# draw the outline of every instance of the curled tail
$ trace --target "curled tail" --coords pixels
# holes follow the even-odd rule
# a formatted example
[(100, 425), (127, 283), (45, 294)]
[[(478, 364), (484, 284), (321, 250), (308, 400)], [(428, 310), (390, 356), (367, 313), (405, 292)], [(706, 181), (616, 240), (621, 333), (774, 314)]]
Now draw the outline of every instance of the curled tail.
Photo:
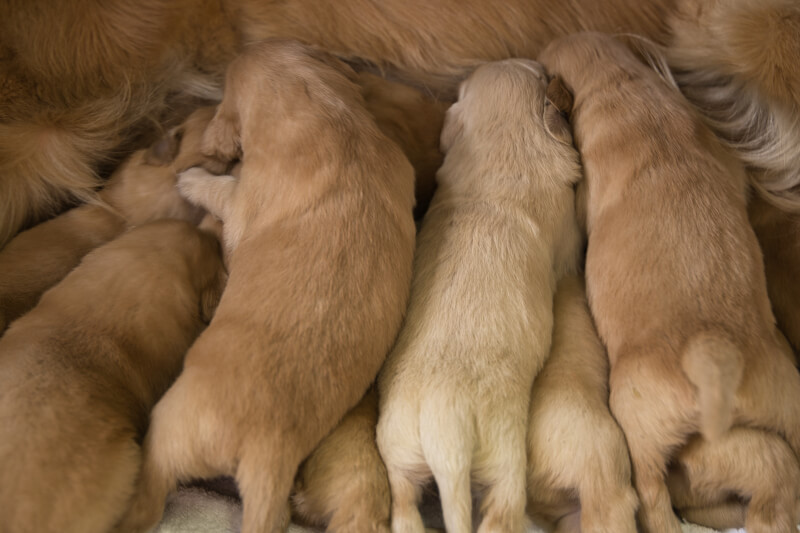
[(684, 372), (690, 381), (697, 389), (697, 401), (700, 419), (700, 430), (705, 439), (711, 441), (715, 440), (729, 429), (733, 421), (735, 397), (742, 376), (744, 360), (741, 351), (729, 341), (722, 336), (710, 333), (703, 333), (691, 337), (684, 350), (681, 363)]

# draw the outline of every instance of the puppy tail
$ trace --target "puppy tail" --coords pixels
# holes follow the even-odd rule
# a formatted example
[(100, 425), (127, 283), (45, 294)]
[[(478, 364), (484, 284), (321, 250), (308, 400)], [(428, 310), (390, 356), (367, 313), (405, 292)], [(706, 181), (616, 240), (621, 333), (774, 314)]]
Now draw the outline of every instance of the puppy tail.
[(471, 470), (473, 449), (475, 440), (473, 423), (466, 412), (457, 412), (452, 409), (441, 409), (440, 402), (433, 401), (423, 411), (421, 419), (420, 436), (424, 454), (438, 487), (446, 530), (450, 532), (459, 533), (472, 531), (472, 521)]
[(706, 440), (713, 441), (722, 436), (730, 427), (733, 421), (735, 395), (742, 377), (744, 360), (738, 348), (725, 338), (717, 334), (709, 333), (701, 333), (691, 338), (685, 347), (681, 363), (684, 372), (690, 381), (697, 389), (697, 401), (700, 419), (700, 430)]

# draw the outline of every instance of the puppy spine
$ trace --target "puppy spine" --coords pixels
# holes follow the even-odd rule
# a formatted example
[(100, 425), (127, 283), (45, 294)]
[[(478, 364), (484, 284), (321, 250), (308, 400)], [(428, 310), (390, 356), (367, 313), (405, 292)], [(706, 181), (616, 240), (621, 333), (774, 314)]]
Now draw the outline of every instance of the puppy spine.
[(702, 333), (691, 338), (685, 347), (681, 363), (684, 372), (690, 381), (697, 389), (697, 403), (699, 408), (700, 430), (706, 440), (713, 441), (717, 439), (730, 428), (733, 420), (735, 395), (741, 379), (743, 370), (743, 356), (736, 346), (722, 336), (709, 333)]

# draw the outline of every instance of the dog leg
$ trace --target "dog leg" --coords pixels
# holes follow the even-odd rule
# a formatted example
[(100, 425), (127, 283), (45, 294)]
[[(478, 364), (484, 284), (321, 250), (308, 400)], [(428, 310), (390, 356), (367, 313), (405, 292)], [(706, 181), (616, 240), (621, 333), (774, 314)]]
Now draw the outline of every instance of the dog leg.
[(205, 209), (224, 223), (228, 217), (232, 198), (238, 182), (235, 177), (228, 175), (214, 175), (199, 167), (194, 167), (180, 174), (177, 185), (182, 196), (192, 203)]
[(489, 482), (481, 507), (483, 519), (478, 529), (478, 533), (511, 533), (524, 531), (526, 495), (525, 471), (526, 467), (525, 443), (525, 427), (519, 427), (504, 433), (503, 438), (490, 448), (491, 455), (487, 464), (481, 465), (480, 469), (482, 480)]
[(238, 467), (236, 477), (239, 486), (243, 504), (242, 533), (282, 533), (288, 528), (290, 516), (288, 503), (293, 482), (300, 460), (286, 453), (278, 453), (274, 450), (282, 449), (285, 451), (291, 447), (270, 446), (267, 440), (249, 437)]

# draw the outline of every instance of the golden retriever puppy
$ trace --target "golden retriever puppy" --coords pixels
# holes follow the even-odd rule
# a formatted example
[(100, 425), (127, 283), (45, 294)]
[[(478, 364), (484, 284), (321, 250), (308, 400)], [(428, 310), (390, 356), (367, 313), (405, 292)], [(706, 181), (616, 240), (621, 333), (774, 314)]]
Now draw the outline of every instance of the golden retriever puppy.
[(567, 123), (548, 95), (559, 94), (557, 79), (549, 85), (543, 67), (530, 60), (514, 59), (480, 66), (461, 86), (459, 100), (448, 111), (440, 142), (447, 156), (437, 176), (438, 186), (419, 233), (410, 303), (404, 327), (379, 376), (380, 414), (376, 439), (387, 469), (392, 493), (392, 532), (423, 532), (418, 506), (422, 485), (434, 477), (440, 493), (445, 524), (450, 533), (472, 532), (471, 481), (484, 490), (480, 532), (522, 532), (525, 512), (525, 439), (531, 386), (549, 351), (552, 328), (552, 299), (559, 277), (577, 267), (580, 238), (575, 218), (573, 185), (580, 179), (580, 168)]
[(682, 5), (669, 18), (672, 35), (666, 48), (668, 59), (682, 90), (704, 115), (711, 126), (752, 170), (753, 182), (760, 193), (769, 195), (771, 201), (795, 211), (800, 209), (800, 71), (795, 67), (800, 61), (800, 4), (795, 0), (681, 0)]
[(667, 480), (672, 503), (680, 515), (694, 523), (717, 529), (745, 528), (748, 533), (769, 533), (779, 531), (794, 531), (800, 520), (800, 467), (793, 452), (782, 438), (769, 431), (739, 427), (732, 430), (713, 443), (706, 442), (699, 436), (695, 436), (677, 455), (670, 467)]
[(371, 73), (363, 72), (358, 74), (358, 82), (361, 87), (367, 108), (374, 116), (381, 130), (402, 148), (415, 170), (415, 219), (421, 219), (427, 209), (435, 188), (435, 174), (444, 159), (439, 147), (439, 138), (448, 104), (437, 100), (405, 84), (390, 81)]
[(746, 212), (747, 177), (741, 164), (729, 154), (680, 93), (613, 38), (595, 33), (585, 33), (554, 41), (541, 55), (542, 62), (574, 92), (575, 100), (571, 121), (585, 171), (588, 242), (586, 261), (587, 291), (591, 309), (610, 358), (610, 407), (627, 438), (640, 505), (639, 518), (643, 532), (679, 533), (680, 525), (672, 510), (664, 476), (672, 452), (697, 431), (710, 441), (718, 440), (733, 424), (775, 430), (800, 454), (800, 376), (792, 364), (788, 345), (777, 330), (768, 297), (761, 253)]
[(11, 321), (33, 308), (41, 294), (60, 280), (79, 263), (82, 257), (91, 250), (117, 236), (126, 229), (157, 219), (170, 218), (198, 221), (202, 211), (184, 200), (176, 189), (177, 173), (207, 160), (200, 152), (200, 141), (206, 126), (213, 116), (215, 107), (197, 109), (180, 127), (172, 130), (162, 139), (147, 150), (139, 150), (122, 163), (98, 194), (99, 201), (76, 207), (55, 218), (40, 224), (18, 235), (0, 251), (0, 334)]
[(348, 411), (357, 404), (376, 375), (401, 325), (409, 292), (415, 232), (412, 214), (414, 177), (412, 166), (392, 141), (382, 134), (366, 110), (353, 72), (331, 56), (291, 41), (270, 41), (249, 48), (229, 67), (224, 98), (203, 139), (209, 152), (224, 160), (242, 156), (241, 177), (182, 175), (182, 192), (222, 220), (224, 246), (228, 250), (230, 279), (213, 322), (188, 352), (182, 375), (155, 408), (145, 443), (145, 461), (137, 499), (118, 531), (142, 531), (158, 522), (166, 495), (178, 480), (234, 474), (244, 502), (243, 533), (282, 531), (296, 469)]
[(528, 434), (528, 514), (555, 526), (555, 530), (563, 533), (574, 532), (636, 533), (636, 511), (638, 499), (631, 483), (631, 468), (625, 437), (608, 409), (608, 361), (589, 312), (583, 280), (577, 276), (566, 276), (559, 282), (554, 301), (554, 326), (550, 355), (534, 383), (531, 398)]
[(292, 497), (293, 513), (301, 523), (323, 528), (330, 533), (389, 533), (390, 503), (389, 485), (386, 471), (375, 442), (375, 430), (378, 417), (378, 402), (376, 390), (372, 387), (357, 406), (348, 413), (331, 434), (327, 436), (301, 466), (296, 480)]
[(224, 276), (217, 239), (182, 221), (159, 221), (139, 227), (88, 254), (68, 276), (44, 295), (32, 311), (14, 323), (0, 341), (0, 467), (4, 477), (0, 489), (0, 531), (18, 533), (106, 533), (122, 515), (134, 491), (140, 466), (140, 446), (152, 407), (179, 372), (185, 352), (208, 321), (221, 292)]
[(751, 201), (749, 207), (750, 221), (758, 237), (764, 257), (767, 285), (772, 308), (780, 328), (786, 336), (796, 353), (800, 356), (800, 213), (787, 212), (756, 196)]

